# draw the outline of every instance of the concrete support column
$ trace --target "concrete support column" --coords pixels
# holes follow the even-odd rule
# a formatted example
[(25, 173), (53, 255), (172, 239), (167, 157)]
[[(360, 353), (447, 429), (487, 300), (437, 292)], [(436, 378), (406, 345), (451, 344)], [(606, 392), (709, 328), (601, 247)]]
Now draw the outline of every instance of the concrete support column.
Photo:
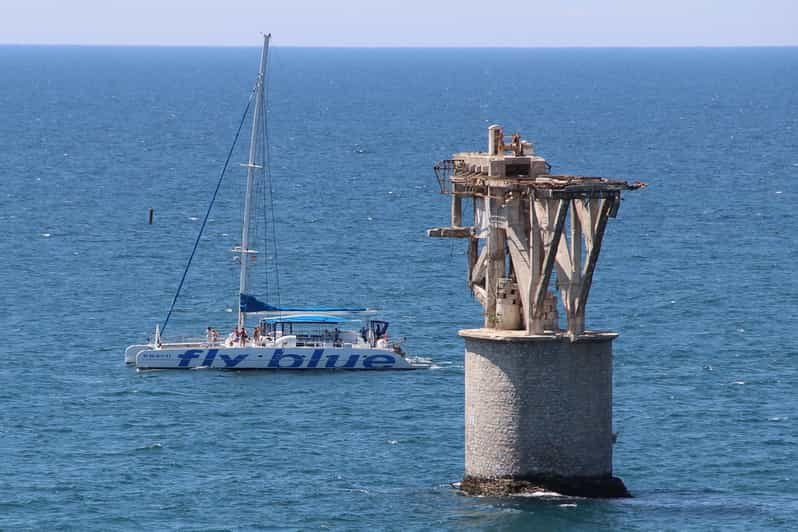
[(454, 227), (462, 227), (462, 198), (459, 196), (454, 194), (452, 195), (451, 216), (451, 225)]
[(528, 335), (522, 331), (503, 331), (475, 329), (459, 331), (465, 340), (465, 473), (461, 488), (468, 494), (500, 495), (545, 490), (578, 496), (607, 497), (629, 496), (622, 481), (612, 476), (612, 343), (617, 333), (587, 333), (574, 342), (560, 334)]

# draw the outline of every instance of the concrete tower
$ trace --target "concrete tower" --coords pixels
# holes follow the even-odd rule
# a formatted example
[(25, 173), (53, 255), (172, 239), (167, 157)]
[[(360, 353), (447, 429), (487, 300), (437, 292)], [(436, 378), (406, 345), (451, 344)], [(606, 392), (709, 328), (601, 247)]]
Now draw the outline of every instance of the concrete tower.
[[(600, 178), (548, 174), (551, 166), (516, 132), (507, 145), (502, 128), (495, 124), (488, 129), (488, 152), (456, 153), (451, 160), (441, 161), (434, 167), (443, 193), (452, 195), (451, 226), (427, 230), (429, 236), (467, 239), (469, 244), (467, 284), (484, 308), (484, 327), (459, 331), (465, 339), (465, 474), (461, 487), (466, 493), (499, 495), (538, 490), (552, 490), (567, 494), (602, 497), (628, 496), (624, 483), (612, 474), (612, 343), (617, 333), (585, 330), (585, 309), (595, 268), (608, 219), (617, 215), (622, 191), (642, 188), (643, 184)], [(554, 271), (567, 325), (561, 330), (555, 294), (550, 288)], [(473, 218), (463, 226), (463, 201), (471, 199)]]

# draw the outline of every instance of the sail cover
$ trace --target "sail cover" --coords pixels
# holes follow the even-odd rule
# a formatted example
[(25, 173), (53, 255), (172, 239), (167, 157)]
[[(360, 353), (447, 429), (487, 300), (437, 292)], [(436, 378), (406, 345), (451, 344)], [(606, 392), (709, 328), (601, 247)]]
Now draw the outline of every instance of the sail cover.
[(259, 300), (254, 296), (248, 294), (240, 293), (240, 310), (245, 313), (268, 312), (361, 312), (369, 310), (365, 308), (339, 307), (320, 306), (314, 307), (278, 306), (270, 305)]

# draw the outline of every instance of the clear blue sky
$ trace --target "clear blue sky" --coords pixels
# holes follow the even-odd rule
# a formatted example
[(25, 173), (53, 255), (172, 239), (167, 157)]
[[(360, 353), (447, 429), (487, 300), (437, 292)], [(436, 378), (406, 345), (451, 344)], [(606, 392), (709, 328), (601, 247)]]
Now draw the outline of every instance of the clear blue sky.
[(0, 0), (0, 42), (20, 44), (144, 44), (167, 45), (258, 45), (258, 32), (272, 32), (276, 45), (309, 46), (731, 46), (798, 45), (798, 0), (488, 0), (479, 2), (472, 0), (39, 0)]

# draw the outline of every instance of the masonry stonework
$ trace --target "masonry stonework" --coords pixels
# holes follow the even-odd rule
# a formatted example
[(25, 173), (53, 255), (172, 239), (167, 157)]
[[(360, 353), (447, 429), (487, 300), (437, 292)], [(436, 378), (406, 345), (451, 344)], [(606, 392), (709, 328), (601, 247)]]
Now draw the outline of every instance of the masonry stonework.
[(507, 480), (528, 487), (599, 496), (627, 495), (625, 488), (619, 491), (618, 480), (612, 477), (612, 340), (618, 335), (611, 333), (593, 333), (573, 342), (566, 336), (492, 335), (485, 329), (459, 331), (465, 339), (465, 485), (473, 491), (490, 493), (496, 489), (507, 490)]

